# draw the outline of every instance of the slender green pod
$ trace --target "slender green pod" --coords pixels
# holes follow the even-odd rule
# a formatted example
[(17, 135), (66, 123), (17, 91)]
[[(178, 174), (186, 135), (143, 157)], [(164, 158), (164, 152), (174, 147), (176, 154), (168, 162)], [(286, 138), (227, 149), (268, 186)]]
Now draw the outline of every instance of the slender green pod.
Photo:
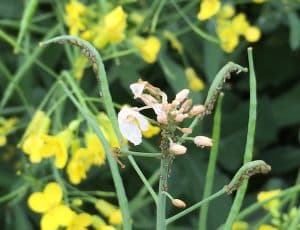
[(248, 69), (232, 62), (229, 62), (219, 71), (211, 85), (209, 89), (207, 97), (204, 104), (206, 111), (205, 109), (205, 114), (209, 114), (213, 111), (214, 105), (221, 91), (225, 81), (231, 78), (232, 73), (248, 72)]
[(256, 174), (266, 174), (270, 172), (271, 170), (271, 166), (265, 163), (264, 161), (260, 160), (256, 160), (247, 163), (242, 166), (235, 175), (229, 184), (224, 186), (224, 189), (227, 194), (231, 194), (231, 193), (239, 188), (245, 180), (247, 180), (252, 176)]

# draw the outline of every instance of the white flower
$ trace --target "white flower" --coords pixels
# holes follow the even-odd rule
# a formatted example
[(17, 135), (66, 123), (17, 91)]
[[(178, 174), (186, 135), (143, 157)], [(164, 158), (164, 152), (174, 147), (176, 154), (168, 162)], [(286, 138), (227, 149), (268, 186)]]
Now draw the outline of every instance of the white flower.
[(134, 98), (140, 98), (144, 90), (145, 86), (148, 83), (145, 81), (139, 81), (139, 82), (131, 84), (130, 87), (131, 90), (134, 95)]
[(144, 131), (148, 130), (149, 124), (149, 123), (144, 116), (135, 110), (138, 108), (133, 108), (123, 107), (118, 114), (118, 121), (120, 130), (122, 135), (129, 141), (135, 145), (141, 144), (142, 140), (142, 131)]

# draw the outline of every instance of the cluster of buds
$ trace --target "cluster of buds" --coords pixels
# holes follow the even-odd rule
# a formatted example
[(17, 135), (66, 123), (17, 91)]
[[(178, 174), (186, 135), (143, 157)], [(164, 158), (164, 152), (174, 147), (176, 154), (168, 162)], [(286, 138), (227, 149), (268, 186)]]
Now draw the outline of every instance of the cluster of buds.
[[(192, 118), (198, 116), (205, 116), (205, 106), (199, 104), (194, 106), (192, 100), (188, 97), (190, 92), (188, 89), (184, 89), (177, 93), (173, 101), (168, 102), (168, 98), (165, 92), (146, 81), (140, 80), (138, 82), (130, 85), (130, 87), (135, 99), (140, 99), (146, 105), (140, 108), (135, 107), (131, 108), (126, 107), (121, 110), (118, 115), (118, 118), (120, 130), (123, 136), (136, 145), (142, 142), (142, 138), (141, 131), (147, 130), (148, 126), (148, 121), (139, 112), (146, 109), (152, 109), (156, 115), (156, 121), (161, 127), (172, 131), (179, 130), (184, 134), (191, 134), (193, 129), (180, 127), (180, 124), (187, 118)], [(181, 155), (186, 153), (187, 149), (185, 146), (174, 142), (172, 137), (168, 136), (168, 152), (173, 155)], [(212, 141), (210, 138), (202, 136), (196, 136), (194, 142), (198, 147), (212, 146)]]
[[(189, 89), (184, 89), (177, 93), (175, 99), (169, 103), (168, 100), (167, 95), (162, 91), (159, 88), (155, 87), (146, 81), (139, 80), (138, 82), (131, 85), (130, 87), (134, 95), (134, 98), (138, 98), (142, 100), (147, 107), (153, 109), (157, 117), (156, 119), (159, 124), (166, 125), (172, 123), (180, 123), (184, 121), (184, 119), (204, 114), (206, 108), (202, 105), (192, 105), (192, 99), (188, 98), (189, 93)], [(191, 132), (187, 129), (183, 129), (183, 132)]]

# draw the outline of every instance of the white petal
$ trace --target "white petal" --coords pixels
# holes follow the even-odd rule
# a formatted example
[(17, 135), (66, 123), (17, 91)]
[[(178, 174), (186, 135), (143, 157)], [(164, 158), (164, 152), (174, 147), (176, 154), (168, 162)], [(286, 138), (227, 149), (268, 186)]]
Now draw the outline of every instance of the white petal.
[(144, 82), (140, 82), (138, 83), (134, 83), (130, 85), (130, 88), (132, 92), (133, 93), (135, 98), (137, 98), (141, 97), (142, 94), (144, 90), (145, 84)]
[(143, 132), (144, 131), (148, 130), (149, 127), (149, 123), (147, 119), (142, 115), (137, 112), (136, 117), (139, 123), (140, 128)]
[(142, 141), (142, 135), (140, 130), (137, 124), (135, 123), (121, 123), (123, 124), (119, 124), (121, 133), (126, 139), (135, 145), (137, 145), (141, 143)]

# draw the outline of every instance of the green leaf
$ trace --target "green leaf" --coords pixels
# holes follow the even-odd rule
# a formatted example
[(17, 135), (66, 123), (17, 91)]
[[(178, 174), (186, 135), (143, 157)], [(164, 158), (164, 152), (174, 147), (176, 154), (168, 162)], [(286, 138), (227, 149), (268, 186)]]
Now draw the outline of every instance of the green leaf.
[(288, 19), (290, 31), (289, 38), (289, 43), (292, 50), (295, 50), (299, 48), (300, 44), (300, 20), (295, 11), (292, 11), (288, 13)]

